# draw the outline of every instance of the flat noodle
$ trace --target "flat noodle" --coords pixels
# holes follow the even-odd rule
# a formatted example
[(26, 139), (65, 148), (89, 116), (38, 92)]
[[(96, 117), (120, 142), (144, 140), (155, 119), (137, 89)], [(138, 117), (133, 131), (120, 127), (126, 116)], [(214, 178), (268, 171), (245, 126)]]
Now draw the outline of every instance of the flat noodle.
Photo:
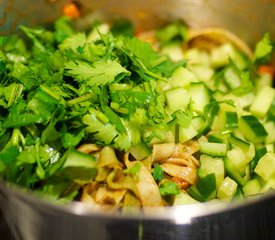
[(193, 185), (196, 183), (197, 179), (196, 168), (186, 167), (180, 166), (173, 164), (168, 163), (164, 163), (160, 165), (164, 172), (165, 172), (171, 176), (175, 177), (180, 178), (186, 181), (192, 185)]
[(163, 206), (163, 202), (157, 185), (151, 174), (142, 162), (136, 161), (129, 161), (129, 153), (125, 153), (124, 158), (125, 162), (128, 169), (132, 167), (137, 163), (141, 164), (140, 165), (140, 169), (136, 174), (136, 185), (138, 190), (139, 198), (143, 207)]
[(153, 162), (156, 162), (163, 161), (170, 158), (178, 158), (189, 159), (192, 154), (196, 153), (199, 149), (199, 145), (198, 141), (191, 140), (183, 144), (168, 143), (160, 144), (155, 144), (153, 147), (153, 155), (152, 153)]
[(104, 167), (115, 168), (122, 169), (123, 165), (118, 159), (113, 148), (108, 147), (104, 147), (101, 151), (99, 157), (97, 166), (100, 168), (100, 167)]
[(76, 149), (79, 151), (87, 154), (100, 151), (101, 150), (101, 146), (100, 148), (97, 144), (83, 144)]
[[(138, 193), (135, 182), (134, 182), (133, 178), (128, 175), (126, 175), (121, 172), (119, 173), (118, 171), (120, 170), (113, 170), (108, 176), (106, 180), (107, 183), (110, 188), (115, 189), (124, 189), (133, 191), (137, 196)], [(117, 180), (117, 175), (120, 175)]]
[(164, 161), (161, 162), (165, 163), (169, 163), (182, 166), (186, 166), (196, 168), (197, 166), (193, 163), (195, 162), (188, 160), (190, 159), (174, 158), (169, 158)]
[(129, 161), (129, 153), (124, 153), (123, 159), (119, 159), (114, 149), (110, 147), (105, 147), (101, 148), (91, 144), (86, 144), (78, 149), (91, 154), (97, 154), (97, 164), (98, 172), (94, 182), (86, 185), (83, 190), (81, 201), (88, 203), (94, 209), (114, 210), (115, 209), (134, 206), (143, 207), (163, 206), (164, 202), (160, 194), (158, 184), (154, 179), (151, 172), (153, 164), (157, 162), (166, 174), (163, 180), (168, 179), (172, 180), (182, 189), (195, 184), (197, 180), (197, 176), (196, 172), (199, 165), (198, 160), (192, 155), (198, 151), (199, 147), (198, 141), (191, 140), (183, 144), (167, 143), (153, 145), (153, 153), (145, 159), (141, 161)]
[(97, 202), (100, 204), (104, 204), (116, 206), (121, 202), (127, 190), (110, 190), (105, 187), (100, 187), (97, 191), (95, 197), (96, 202)]

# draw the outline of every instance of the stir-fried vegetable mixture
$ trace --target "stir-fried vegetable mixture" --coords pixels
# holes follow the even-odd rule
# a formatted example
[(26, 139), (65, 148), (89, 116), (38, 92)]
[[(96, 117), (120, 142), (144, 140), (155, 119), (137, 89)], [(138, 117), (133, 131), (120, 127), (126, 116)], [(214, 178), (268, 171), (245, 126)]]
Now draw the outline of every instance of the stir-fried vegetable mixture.
[(33, 28), (21, 27), (22, 36), (0, 36), (0, 177), (7, 182), (32, 191), (40, 196), (59, 202), (83, 201), (95, 209), (125, 209), (133, 207), (177, 205), (220, 199), (228, 201), (266, 192), (275, 189), (275, 91), (272, 87), (272, 73), (257, 70), (268, 62), (274, 46), (267, 33), (257, 45), (252, 58), (229, 42), (214, 44), (204, 48), (204, 44), (189, 44), (189, 29), (182, 23), (176, 22), (148, 34), (134, 35), (134, 28), (129, 22), (120, 20), (111, 24), (95, 23), (85, 32), (75, 30), (72, 20), (63, 16), (50, 28)]

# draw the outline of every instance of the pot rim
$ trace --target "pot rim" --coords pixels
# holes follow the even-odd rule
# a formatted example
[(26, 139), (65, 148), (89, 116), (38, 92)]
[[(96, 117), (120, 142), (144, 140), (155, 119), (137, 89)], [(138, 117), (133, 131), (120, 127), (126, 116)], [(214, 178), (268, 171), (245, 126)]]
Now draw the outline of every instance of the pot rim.
[(211, 202), (190, 204), (180, 206), (158, 207), (148, 207), (138, 211), (134, 214), (120, 214), (118, 213), (93, 210), (84, 203), (78, 202), (73, 202), (65, 205), (61, 205), (39, 197), (28, 191), (24, 191), (17, 186), (8, 186), (4, 181), (0, 181), (0, 193), (4, 194), (11, 203), (17, 204), (18, 200), (23, 203), (43, 211), (51, 211), (74, 215), (79, 217), (83, 217), (114, 220), (148, 220), (171, 221), (175, 224), (190, 224), (194, 218), (205, 217), (215, 214), (221, 214), (229, 211), (240, 210), (247, 207), (259, 204), (261, 205), (270, 200), (275, 200), (275, 192), (269, 192), (262, 195), (240, 200), (233, 201), (232, 203), (217, 200)]

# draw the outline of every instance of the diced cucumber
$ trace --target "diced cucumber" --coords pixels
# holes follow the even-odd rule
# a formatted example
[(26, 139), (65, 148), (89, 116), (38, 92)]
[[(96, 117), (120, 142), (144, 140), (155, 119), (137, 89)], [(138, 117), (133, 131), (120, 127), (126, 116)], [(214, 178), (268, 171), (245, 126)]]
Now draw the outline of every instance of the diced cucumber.
[(267, 138), (266, 136), (265, 142), (266, 144), (275, 143), (275, 123), (271, 121), (269, 122), (264, 123), (264, 127), (268, 133)]
[(169, 82), (173, 87), (181, 87), (188, 88), (191, 82), (198, 82), (198, 80), (194, 74), (186, 68), (182, 67), (178, 67), (173, 73)]
[(191, 123), (196, 130), (197, 130), (197, 135), (200, 135), (205, 133), (209, 131), (210, 129), (210, 127), (206, 123), (204, 118), (200, 116), (195, 116), (191, 121)]
[(230, 135), (230, 133), (227, 133), (223, 134), (225, 133), (212, 132), (208, 137), (208, 142), (218, 143), (222, 143), (226, 144), (227, 148), (228, 149), (229, 149), (228, 138)]
[(175, 196), (175, 200), (174, 201), (173, 206), (183, 205), (190, 204), (196, 204), (194, 203), (198, 204), (199, 202), (195, 199), (191, 197), (191, 196), (184, 192), (181, 192)]
[(243, 190), (242, 188), (245, 197), (252, 195), (259, 194), (261, 190), (262, 187), (261, 186), (260, 181), (259, 183), (258, 179), (254, 178), (255, 179), (252, 179), (247, 182), (246, 183), (243, 188)]
[(234, 68), (230, 67), (228, 69), (227, 67), (224, 73), (224, 80), (227, 86), (231, 89), (235, 89), (241, 86), (241, 76), (240, 78), (239, 73), (234, 70)]
[(218, 189), (217, 196), (219, 199), (226, 200), (231, 200), (234, 196), (237, 190), (238, 185), (234, 180), (229, 177), (226, 177), (222, 182)]
[(139, 143), (130, 147), (129, 151), (133, 157), (137, 160), (141, 160), (149, 156), (152, 152), (150, 148), (144, 141), (140, 141)]
[(247, 164), (248, 164), (247, 159), (245, 153), (241, 150), (243, 149), (238, 148), (234, 148), (227, 152), (227, 157), (228, 159), (232, 164), (238, 171), (241, 174), (239, 175), (244, 175)]
[(251, 161), (250, 164), (250, 169), (251, 173), (254, 173), (254, 170), (257, 165), (259, 161), (267, 152), (267, 151), (266, 147), (264, 147), (262, 148), (256, 149), (255, 151), (255, 155)]
[(254, 168), (254, 172), (264, 179), (266, 181), (268, 181), (275, 173), (275, 154), (273, 153), (268, 152), (262, 157), (261, 157), (255, 169)]
[(189, 92), (191, 99), (191, 108), (192, 110), (201, 114), (202, 114), (205, 106), (209, 103), (210, 99), (209, 91), (208, 90), (206, 85), (202, 82), (197, 82), (199, 83), (191, 83), (190, 86)]
[(225, 169), (229, 177), (236, 181), (240, 186), (244, 186), (245, 185), (245, 181), (241, 176), (238, 170), (228, 158), (226, 158), (224, 159)]
[(200, 142), (200, 152), (211, 156), (217, 157), (221, 157), (226, 156), (227, 152), (227, 148), (226, 144), (222, 143), (207, 142), (201, 141)]
[(245, 150), (245, 152), (249, 150), (250, 145), (251, 144), (247, 142), (242, 139), (239, 138), (232, 134), (228, 139), (229, 143), (233, 145), (234, 146), (240, 147), (244, 152)]
[(240, 69), (245, 69), (247, 66), (248, 65), (246, 60), (244, 56), (240, 53), (229, 43), (225, 43), (218, 47), (212, 49), (210, 53), (210, 57), (212, 64), (213, 67), (218, 68), (226, 65), (226, 63), (227, 65), (230, 57), (238, 67)]
[(214, 69), (213, 69), (210, 67), (203, 65), (194, 65), (190, 67), (190, 69), (200, 81), (207, 82), (213, 77), (214, 73)]
[(272, 86), (273, 80), (273, 78), (271, 74), (267, 73), (262, 73), (258, 76), (260, 77), (256, 79), (256, 92), (260, 91), (263, 87), (268, 86)]
[(225, 127), (227, 129), (238, 128), (238, 114), (236, 112), (226, 111), (225, 114), (225, 120), (226, 118)]
[(224, 140), (221, 136), (221, 135), (213, 133), (212, 134), (208, 136), (208, 142), (219, 143), (224, 143)]
[(198, 133), (197, 129), (192, 125), (192, 124), (191, 122), (190, 124), (187, 128), (180, 126), (179, 127), (179, 136), (178, 134), (179, 138), (179, 142), (182, 143), (186, 142), (186, 141), (190, 140), (195, 137)]
[(260, 192), (263, 193), (268, 192), (270, 190), (275, 190), (275, 178), (272, 178), (268, 180), (263, 186)]
[(185, 54), (185, 59), (187, 59), (189, 65), (200, 64), (202, 64), (208, 66), (211, 64), (208, 52), (200, 50), (201, 49), (195, 48), (191, 48), (187, 50), (186, 49), (184, 56)]
[(246, 139), (247, 139), (253, 143), (259, 143), (265, 140), (267, 133), (264, 127), (263, 126), (255, 116), (251, 115), (243, 115), (239, 120), (239, 127), (240, 129), (243, 133)]
[(83, 183), (92, 181), (96, 175), (97, 171), (97, 162), (94, 156), (77, 151), (73, 149), (69, 149), (64, 155), (65, 159), (65, 161), (60, 171), (61, 174), (79, 183)]
[(266, 147), (267, 151), (273, 153), (275, 153), (275, 145), (273, 144), (267, 144)]
[(231, 44), (225, 44), (218, 47), (212, 49), (210, 53), (210, 57), (212, 66), (215, 68), (218, 68), (227, 65), (229, 60), (229, 56), (231, 55), (234, 50), (234, 49)]
[(207, 201), (216, 197), (216, 183), (215, 174), (208, 174), (208, 175), (200, 179), (199, 180), (197, 184), (192, 186), (187, 189), (187, 193), (192, 197), (197, 200), (201, 202), (203, 202)]
[(224, 163), (223, 159), (219, 158), (215, 158), (207, 155), (201, 155), (200, 160), (200, 166), (197, 173), (200, 178), (202, 178), (211, 173), (215, 174), (216, 182), (216, 186), (219, 187), (222, 182), (224, 178), (225, 173), (224, 168)]
[(177, 87), (179, 88), (174, 88), (167, 91), (165, 93), (166, 100), (168, 108), (172, 111), (172, 112), (177, 110), (182, 109), (182, 110), (186, 108), (190, 101), (190, 96), (188, 92), (183, 88), (181, 88)]
[(235, 107), (231, 106), (227, 104), (221, 104), (217, 115), (214, 120), (212, 125), (212, 129), (216, 131), (217, 131), (225, 132), (223, 131), (231, 132), (229, 131), (233, 128), (237, 128), (235, 127), (238, 126), (238, 119), (236, 119), (237, 114), (236, 111)]
[(275, 96), (275, 89), (270, 86), (265, 86), (259, 90), (250, 108), (250, 112), (255, 115), (261, 118), (263, 118), (266, 116), (267, 112), (270, 107)]
[(183, 59), (184, 57), (182, 46), (180, 43), (176, 42), (172, 42), (168, 44), (167, 44), (161, 49), (161, 53), (162, 53), (169, 56), (173, 61), (179, 61)]
[(253, 143), (249, 143), (240, 138), (236, 137), (235, 135), (231, 135), (228, 139), (229, 143), (234, 147), (239, 147), (244, 152), (246, 156), (247, 162), (249, 162), (254, 158), (255, 154), (255, 147)]

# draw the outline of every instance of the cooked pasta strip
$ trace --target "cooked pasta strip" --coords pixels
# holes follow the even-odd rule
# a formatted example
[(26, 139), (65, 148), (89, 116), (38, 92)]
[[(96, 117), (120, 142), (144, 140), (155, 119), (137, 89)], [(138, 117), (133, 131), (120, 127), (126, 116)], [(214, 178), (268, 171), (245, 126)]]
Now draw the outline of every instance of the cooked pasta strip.
[(97, 144), (90, 144), (86, 143), (88, 144), (83, 144), (78, 147), (77, 150), (81, 152), (89, 154), (90, 153), (97, 152), (101, 150), (101, 146), (100, 148)]
[(124, 189), (133, 191), (137, 196), (138, 193), (137, 188), (133, 178), (128, 175), (122, 173), (122, 171), (117, 170), (113, 170), (108, 176), (106, 180), (106, 181), (108, 185), (111, 189)]
[(124, 157), (125, 158), (125, 162), (128, 169), (132, 168), (135, 164), (139, 164), (140, 166), (139, 170), (135, 173), (135, 176), (136, 184), (138, 192), (138, 196), (140, 200), (143, 207), (163, 206), (163, 204), (161, 196), (157, 185), (151, 174), (142, 162), (136, 161), (129, 161), (129, 155), (127, 152)]
[(102, 167), (106, 167), (118, 169), (122, 169), (123, 165), (122, 164), (118, 159), (113, 148), (107, 146), (103, 148), (100, 153), (97, 166), (98, 166), (98, 168)]
[(179, 166), (174, 164), (168, 163), (164, 163), (160, 165), (164, 172), (168, 174), (173, 177), (177, 177), (182, 179), (193, 185), (196, 183), (197, 179), (197, 175), (196, 171), (197, 169), (195, 168)]

